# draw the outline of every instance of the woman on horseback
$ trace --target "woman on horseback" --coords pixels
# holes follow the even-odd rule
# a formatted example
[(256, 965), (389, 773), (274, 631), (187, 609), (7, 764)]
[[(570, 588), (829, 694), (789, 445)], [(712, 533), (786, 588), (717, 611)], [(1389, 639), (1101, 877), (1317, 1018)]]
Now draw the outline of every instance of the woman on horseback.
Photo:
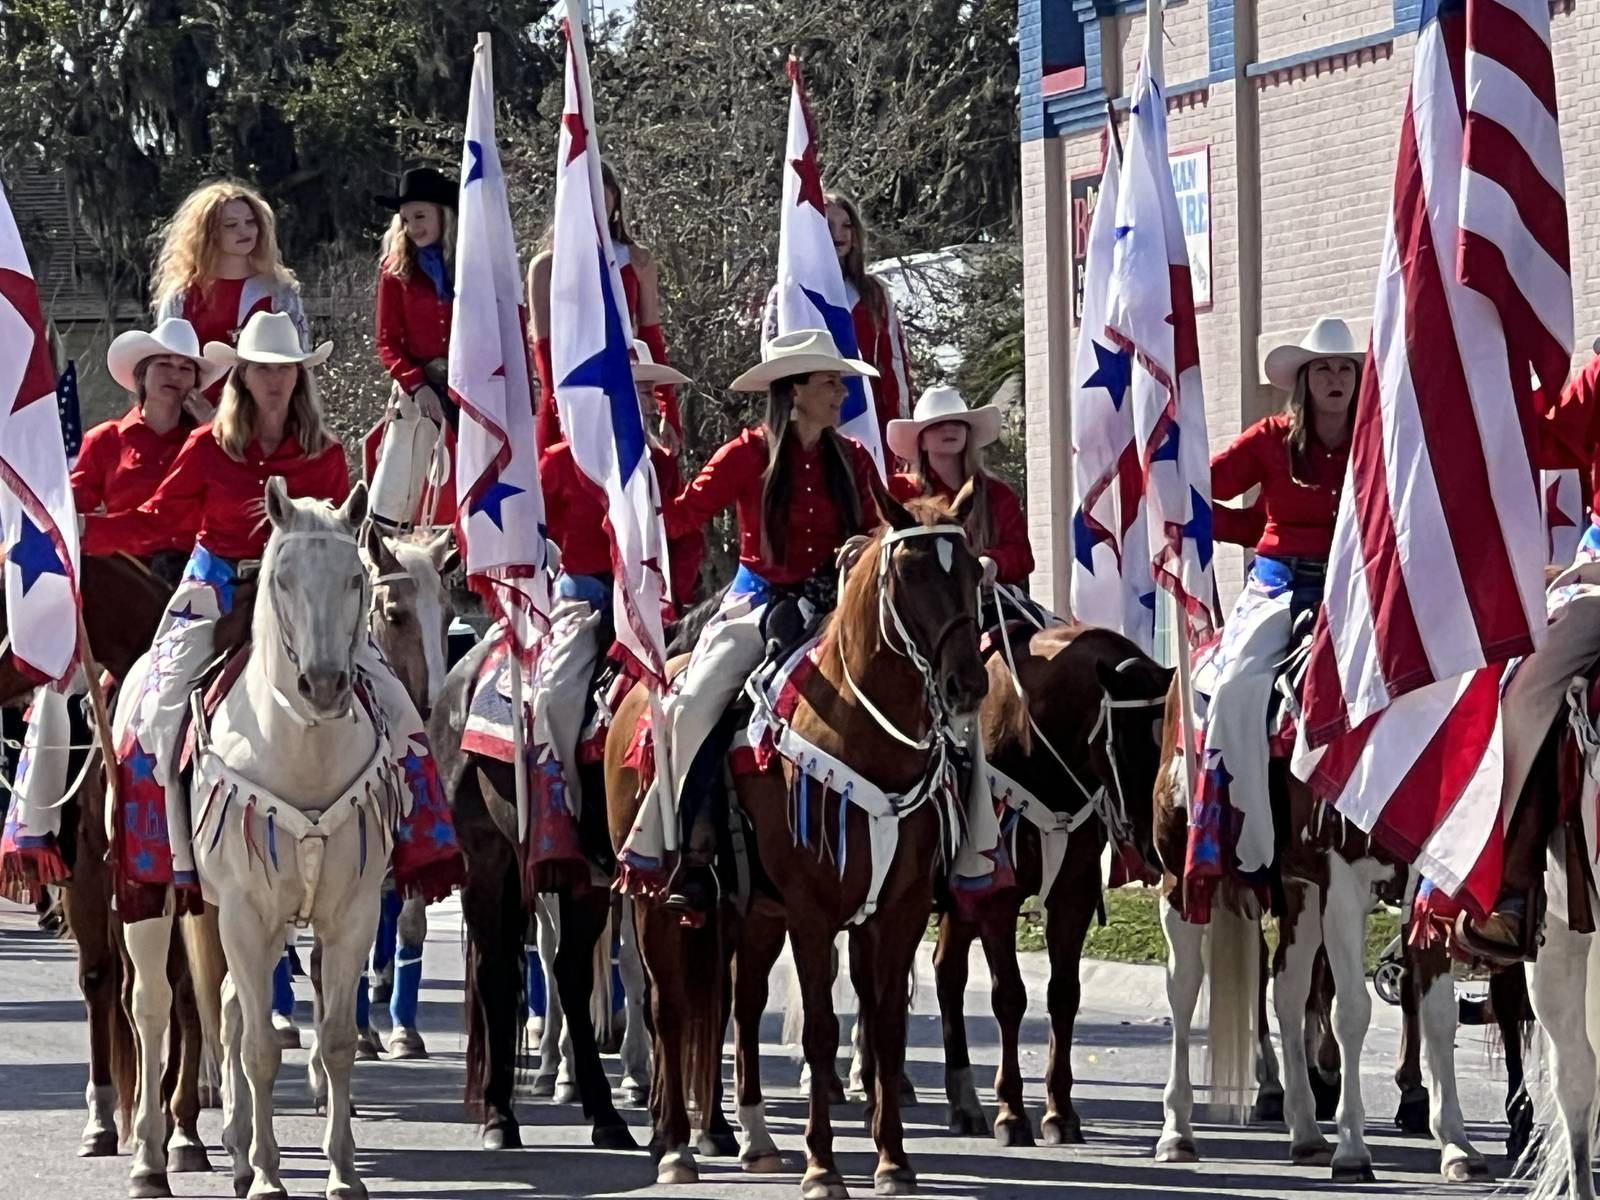
[[(279, 312), (291, 318), (301, 350), (310, 348), (309, 331), (294, 274), (284, 266), (276, 239), (274, 213), (258, 193), (236, 181), (218, 181), (200, 187), (186, 197), (165, 230), (152, 281), (153, 307), (157, 321), (178, 316), (190, 322), (202, 347), (214, 341), (232, 346), (251, 316), (259, 312)], [(214, 403), (220, 389), (214, 384), (206, 393)]]
[[(380, 523), (400, 525), (416, 519), (435, 445), (444, 425), (455, 431), (460, 413), (448, 392), (448, 360), (454, 295), (453, 284), (454, 212), (458, 194), (455, 182), (431, 167), (406, 170), (397, 195), (380, 197), (379, 202), (395, 212), (383, 240), (377, 288), (375, 338), (378, 357), (393, 381), (388, 411), (364, 441), (365, 474), (372, 482), (371, 512)], [(442, 486), (432, 521), (446, 525), (454, 519), (454, 487)]]
[[(656, 735), (667, 751), (644, 802), (659, 819), (641, 821), (621, 855), (624, 886), (649, 891), (667, 883), (669, 907), (703, 912), (716, 891), (703, 855), (692, 861), (687, 845), (700, 805), (684, 788), (698, 751), (767, 650), (770, 614), (785, 600), (808, 621), (834, 606), (837, 556), (847, 541), (872, 529), (879, 519), (873, 491), (875, 466), (860, 444), (836, 432), (848, 375), (875, 376), (871, 365), (841, 356), (827, 331), (803, 330), (769, 340), (761, 362), (732, 382), (733, 391), (768, 393), (765, 420), (722, 446), (685, 490), (663, 508), (669, 538), (698, 532), (714, 515), (734, 504), (739, 532), (740, 568), (665, 704), (665, 732)], [(658, 808), (662, 804), (683, 835), (676, 861), (669, 861)]]
[[(192, 326), (181, 318), (168, 318), (151, 331), (128, 331), (116, 337), (107, 352), (107, 371), (133, 398), (127, 414), (94, 427), (86, 433), (69, 479), (78, 513), (125, 512), (143, 503), (158, 486), (200, 415), (211, 410), (199, 392), (223, 375), (225, 368), (204, 358)], [(47, 687), (35, 692), (26, 743), (26, 769), (17, 781), (16, 800), (8, 814), (3, 846), (0, 850), (0, 888), (18, 896), (36, 883), (54, 883), (67, 875), (56, 839), (60, 824), (59, 803), (67, 785), (68, 695)], [(152, 569), (174, 581), (176, 577), (159, 555)]]
[[(603, 493), (579, 470), (567, 441), (560, 439), (541, 453), (539, 469), (549, 537), (561, 551), (549, 643), (540, 656), (532, 694), (536, 745), (548, 748), (548, 759), (536, 777), (540, 819), (552, 811), (578, 814), (582, 800), (576, 750), (585, 718), (586, 696), (599, 657), (615, 639), (611, 623), (613, 588), (611, 551)], [(648, 344), (636, 340), (632, 372), (662, 496), (675, 496), (682, 486), (674, 457), (663, 445), (658, 388), (689, 382), (687, 375), (654, 361)], [(692, 603), (695, 583), (704, 548), (703, 532), (697, 527), (669, 540), (673, 603), (680, 611)], [(570, 858), (578, 849), (575, 836), (550, 847)], [(545, 794), (553, 786), (563, 788), (569, 797), (564, 804)], [(556, 890), (554, 880), (538, 891)]]
[(826, 197), (826, 213), (830, 231), (845, 283), (857, 344), (861, 357), (877, 371), (873, 388), (880, 429), (887, 430), (888, 423), (906, 416), (910, 405), (911, 386), (904, 334), (891, 296), (884, 284), (867, 270), (868, 231), (857, 202), (842, 193), (829, 193)]
[[(1205, 703), (1205, 754), (1200, 787), (1190, 825), (1192, 879), (1202, 885), (1235, 867), (1247, 874), (1265, 869), (1274, 859), (1274, 829), (1268, 792), (1269, 720), (1275, 683), (1295, 648), (1310, 637), (1312, 615), (1320, 604), (1346, 462), (1364, 351), (1343, 321), (1327, 317), (1317, 321), (1301, 342), (1275, 347), (1266, 358), (1267, 379), (1290, 396), (1284, 410), (1255, 423), (1212, 459), (1212, 490), (1215, 500), (1233, 499), (1259, 487), (1261, 496), (1249, 510), (1215, 509), (1216, 540), (1255, 547), (1251, 575), (1217, 643), (1196, 665), (1194, 687)], [(1232, 824), (1221, 814), (1230, 806), (1243, 820)]]
[[(629, 228), (621, 185), (609, 163), (602, 163), (601, 171), (612, 246), (618, 265), (634, 337), (648, 346), (653, 363), (663, 367), (669, 362), (663, 328), (657, 268), (651, 251), (633, 239)], [(550, 352), (550, 284), (551, 250), (548, 232), (544, 243), (528, 265), (527, 290), (535, 364), (540, 386), (536, 417), (536, 444), (543, 450), (562, 438), (554, 391)], [(655, 388), (665, 424), (661, 441), (669, 453), (676, 454), (682, 435), (682, 424), (674, 386), (667, 382)]]

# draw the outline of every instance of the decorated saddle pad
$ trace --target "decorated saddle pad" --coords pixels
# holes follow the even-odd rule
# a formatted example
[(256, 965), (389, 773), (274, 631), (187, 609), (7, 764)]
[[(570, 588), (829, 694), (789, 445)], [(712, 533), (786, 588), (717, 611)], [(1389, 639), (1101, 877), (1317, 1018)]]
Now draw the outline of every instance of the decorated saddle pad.
[[(503, 638), (496, 642), (485, 658), (475, 684), (462, 741), (462, 750), (508, 763), (514, 762), (514, 736), (511, 694), (511, 672), (513, 659)], [(525, 673), (522, 683), (524, 698), (531, 694), (532, 683)], [(523, 731), (525, 745), (531, 744), (531, 729), (525, 722)]]

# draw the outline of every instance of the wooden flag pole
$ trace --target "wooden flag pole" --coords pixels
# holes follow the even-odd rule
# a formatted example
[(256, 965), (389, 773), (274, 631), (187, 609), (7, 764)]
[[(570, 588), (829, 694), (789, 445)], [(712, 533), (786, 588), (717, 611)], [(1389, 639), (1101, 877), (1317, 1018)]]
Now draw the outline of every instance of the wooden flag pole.
[(112, 738), (111, 726), (104, 693), (101, 684), (101, 671), (94, 657), (80, 607), (77, 612), (77, 632), (82, 668), (86, 677), (86, 687), (97, 738), (100, 745), (105, 781), (105, 795), (104, 810), (108, 842), (114, 840), (117, 778), (115, 768), (116, 751)]

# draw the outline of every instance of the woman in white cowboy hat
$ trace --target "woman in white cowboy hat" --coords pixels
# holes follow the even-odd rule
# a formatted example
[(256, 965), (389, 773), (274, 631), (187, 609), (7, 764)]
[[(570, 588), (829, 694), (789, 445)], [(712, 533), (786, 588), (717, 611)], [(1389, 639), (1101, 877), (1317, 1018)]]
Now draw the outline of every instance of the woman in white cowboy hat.
[(1195, 665), (1195, 691), (1203, 709), (1205, 760), (1191, 831), (1190, 864), (1201, 866), (1194, 886), (1205, 888), (1218, 876), (1237, 869), (1248, 874), (1265, 870), (1274, 857), (1274, 831), (1267, 781), (1269, 756), (1287, 752), (1282, 728), (1270, 728), (1276, 681), (1296, 640), (1310, 635), (1309, 617), (1321, 604), (1365, 351), (1342, 319), (1320, 318), (1299, 342), (1277, 345), (1266, 357), (1266, 377), (1289, 395), (1284, 409), (1255, 423), (1211, 460), (1213, 499), (1231, 500), (1258, 486), (1261, 494), (1249, 510), (1214, 508), (1215, 539), (1254, 547), (1251, 575), (1228, 619), (1221, 640)]
[[(867, 363), (843, 357), (827, 331), (804, 330), (776, 336), (763, 347), (763, 360), (732, 382), (733, 391), (767, 393), (766, 418), (721, 447), (683, 491), (663, 507), (669, 538), (695, 533), (724, 508), (735, 506), (739, 537), (739, 568), (718, 612), (706, 627), (665, 708), (671, 777), (654, 779), (655, 802), (674, 806), (686, 832), (692, 829), (699, 798), (680, 794), (696, 753), (750, 673), (760, 665), (766, 643), (762, 620), (773, 601), (786, 596), (813, 610), (831, 604), (836, 556), (850, 538), (867, 532), (879, 522), (873, 491), (874, 464), (864, 447), (836, 431), (848, 376), (877, 374)], [(676, 873), (648, 828), (626, 845), (621, 859), (625, 885), (650, 889), (672, 878), (669, 905), (701, 908), (712, 891), (701, 867)]]
[(910, 419), (890, 420), (885, 434), (890, 451), (911, 468), (892, 477), (889, 490), (898, 500), (934, 495), (951, 502), (969, 478), (981, 481), (967, 527), (968, 539), (984, 567), (986, 583), (1024, 584), (1035, 565), (1021, 504), (1012, 489), (984, 468), (983, 448), (999, 439), (1002, 415), (991, 403), (970, 409), (956, 388), (938, 385), (923, 392)]

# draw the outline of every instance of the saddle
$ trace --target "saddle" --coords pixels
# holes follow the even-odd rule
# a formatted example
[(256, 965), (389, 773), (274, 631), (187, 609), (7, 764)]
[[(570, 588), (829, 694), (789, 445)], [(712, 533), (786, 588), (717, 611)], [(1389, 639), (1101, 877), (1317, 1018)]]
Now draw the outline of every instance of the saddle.
[(242, 674), (250, 659), (252, 643), (248, 639), (222, 652), (207, 665), (191, 690), (191, 702), (186, 711), (178, 730), (178, 771), (185, 776), (192, 768), (194, 755), (198, 744), (196, 722), (202, 720), (208, 723)]

